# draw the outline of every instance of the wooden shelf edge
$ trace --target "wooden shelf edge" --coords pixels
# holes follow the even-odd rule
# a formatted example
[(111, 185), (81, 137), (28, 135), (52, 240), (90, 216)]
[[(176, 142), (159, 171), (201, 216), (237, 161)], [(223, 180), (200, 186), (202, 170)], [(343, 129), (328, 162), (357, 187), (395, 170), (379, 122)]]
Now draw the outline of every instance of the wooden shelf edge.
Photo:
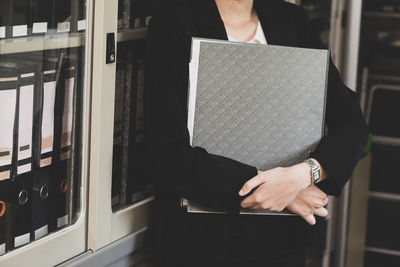
[(395, 18), (400, 19), (400, 14), (399, 12), (395, 13), (397, 12), (389, 13), (391, 12), (364, 12), (364, 16), (366, 17), (383, 18)]
[(35, 36), (0, 40), (0, 54), (9, 54), (29, 52), (57, 49), (79, 47), (85, 45), (85, 39), (86, 33), (71, 33), (69, 34), (64, 34), (48, 36)]
[(387, 249), (383, 248), (371, 247), (365, 247), (365, 251), (373, 252), (381, 254), (397, 256), (400, 256), (400, 251), (396, 250)]
[(146, 39), (148, 34), (148, 28), (146, 27), (140, 27), (142, 28), (123, 30), (119, 30), (117, 36), (117, 42), (131, 41), (136, 40)]
[(374, 191), (370, 191), (369, 193), (369, 197), (371, 198), (388, 201), (399, 202), (400, 202), (400, 194), (391, 193), (381, 192)]

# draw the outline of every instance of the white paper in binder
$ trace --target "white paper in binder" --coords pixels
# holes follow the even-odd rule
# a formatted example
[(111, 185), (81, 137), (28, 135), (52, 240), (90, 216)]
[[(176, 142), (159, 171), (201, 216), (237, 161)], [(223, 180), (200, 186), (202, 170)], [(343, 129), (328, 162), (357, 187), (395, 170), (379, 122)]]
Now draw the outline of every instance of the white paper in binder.
[(32, 163), (28, 162), (24, 163), (23, 161), (32, 157), (32, 140), (33, 118), (33, 113), (34, 91), (34, 84), (29, 84), (31, 85), (20, 86), (19, 105), (19, 119), (18, 142), (18, 174), (25, 173), (31, 171)]
[[(0, 88), (0, 168), (3, 170), (0, 170), (0, 180), (6, 179), (10, 178), (10, 172), (12, 160), (13, 146), (13, 133), (15, 116), (16, 104), (17, 88)], [(7, 82), (5, 78), (0, 78), (0, 82)], [(17, 79), (17, 77), (14, 78)]]
[(74, 92), (75, 78), (71, 77), (65, 80), (65, 84), (64, 105), (62, 123), (62, 128), (61, 151), (61, 160), (64, 160), (70, 158), (72, 141), (72, 137), (73, 115), (73, 100)]
[[(255, 167), (262, 171), (277, 167), (289, 166), (303, 161), (316, 146), (324, 135), (324, 125), (326, 94), (329, 62), (329, 51), (323, 50), (241, 43), (193, 38), (189, 78), (188, 115), (188, 127), (191, 145), (205, 148), (210, 153), (234, 159)], [(188, 212), (221, 213), (183, 199), (182, 204), (187, 206)], [(285, 211), (280, 213), (267, 211), (255, 211), (242, 209), (241, 214), (284, 215), (293, 215), (290, 211)]]
[[(53, 152), (54, 132), (54, 110), (56, 91), (56, 81), (51, 81), (47, 82), (44, 82), (43, 87), (43, 102), (42, 115), (41, 138), (41, 154), (42, 156), (40, 162), (40, 166), (43, 167), (50, 165), (52, 162), (52, 155), (47, 153)], [(46, 78), (46, 75), (53, 75), (56, 71), (49, 71), (44, 73)]]

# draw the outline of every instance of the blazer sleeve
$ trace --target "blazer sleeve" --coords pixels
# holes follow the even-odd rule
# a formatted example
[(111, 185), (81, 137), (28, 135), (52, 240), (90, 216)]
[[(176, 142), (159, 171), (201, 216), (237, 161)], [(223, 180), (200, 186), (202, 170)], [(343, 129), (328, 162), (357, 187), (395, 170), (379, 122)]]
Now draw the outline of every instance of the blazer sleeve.
[[(368, 128), (364, 120), (356, 93), (347, 87), (342, 80), (338, 71), (332, 60), (330, 58), (328, 81), (327, 97), (326, 116), (325, 121), (328, 129), (328, 133), (320, 142), (310, 156), (318, 161), (328, 174), (328, 178), (317, 184), (320, 189), (330, 195), (339, 196), (342, 189), (349, 179), (357, 163), (361, 157), (368, 140), (369, 132)], [(300, 46), (309, 48), (326, 49), (319, 37), (313, 30), (305, 10), (299, 7), (299, 24)]]
[(145, 94), (146, 138), (146, 154), (150, 173), (155, 180), (160, 190), (172, 195), (185, 197), (191, 201), (214, 208), (234, 213), (239, 211), (241, 199), (238, 194), (239, 190), (247, 180), (257, 175), (257, 169), (231, 159), (208, 153), (205, 149), (198, 147), (192, 147), (189, 142), (189, 134), (187, 128), (187, 118), (186, 109), (188, 82), (188, 70), (190, 47), (190, 41), (180, 24), (161, 14), (155, 14), (150, 25), (147, 51), (146, 90)]

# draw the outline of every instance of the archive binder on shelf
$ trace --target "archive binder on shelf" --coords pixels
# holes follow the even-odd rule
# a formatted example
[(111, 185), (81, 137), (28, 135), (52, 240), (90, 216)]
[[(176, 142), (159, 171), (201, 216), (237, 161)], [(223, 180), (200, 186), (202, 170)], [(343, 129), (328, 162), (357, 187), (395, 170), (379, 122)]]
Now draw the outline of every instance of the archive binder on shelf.
[(35, 68), (23, 67), (16, 68), (20, 74), (19, 75), (18, 103), (17, 116), (18, 127), (17, 130), (17, 175), (29, 172), (32, 170), (33, 141), (34, 128), (33, 126), (35, 105), (34, 107), (35, 94), (37, 94), (36, 86), (37, 74), (38, 74)]
[(62, 1), (64, 0), (57, 0), (55, 1), (54, 2), (54, 24), (56, 28), (56, 33), (67, 33), (71, 31), (71, 24), (72, 6), (72, 1), (70, 0)]
[(12, 1), (13, 5), (12, 14), (12, 37), (18, 37), (27, 36), (31, 30), (32, 18), (31, 0), (19, 0), (15, 1), (16, 0)]
[[(225, 41), (193, 38), (189, 76), (188, 115), (188, 127), (191, 145), (205, 148), (210, 153), (234, 159), (253, 166), (262, 171), (277, 167), (286, 167), (303, 161), (316, 146), (324, 135), (325, 104), (329, 62), (329, 51), (323, 50), (229, 42)], [(182, 204), (186, 204), (188, 212), (221, 213), (184, 200)], [(289, 212), (254, 211), (242, 209), (242, 214), (293, 215)]]
[[(52, 8), (54, 0), (33, 0), (32, 3), (32, 34), (36, 35), (45, 34), (47, 33), (48, 29), (54, 29), (53, 16)], [(49, 8), (50, 6), (50, 10), (49, 12)]]
[(11, 31), (12, 19), (11, 21), (12, 13), (12, 0), (4, 0), (0, 1), (0, 39), (7, 38), (11, 37)]
[(127, 180), (127, 195), (129, 203), (135, 203), (140, 201), (153, 194), (152, 189), (151, 182), (146, 174), (144, 152), (145, 154), (144, 117), (145, 117), (144, 110), (143, 101), (145, 85), (145, 76), (144, 61), (139, 59), (135, 61), (133, 68), (134, 69), (133, 82), (134, 87), (132, 91), (132, 106), (130, 136), (129, 157), (129, 161), (133, 163), (128, 166), (128, 177), (131, 178)]
[(52, 166), (47, 166), (47, 167), (35, 169), (33, 173), (32, 190), (32, 222), (31, 239), (36, 240), (48, 234), (51, 229), (51, 213), (52, 193), (49, 187), (52, 176), (51, 178), (52, 170), (51, 172)]
[(154, 1), (148, 0), (133, 0), (133, 28), (137, 28), (141, 27), (148, 26), (151, 18), (152, 16)]
[(16, 124), (17, 98), (17, 94), (19, 87), (18, 75), (12, 71), (4, 68), (0, 68), (0, 141), (0, 180), (11, 178), (12, 165), (15, 152), (14, 146), (15, 142), (14, 129)]
[(62, 118), (61, 146), (60, 157), (61, 161), (71, 158), (72, 148), (72, 143), (73, 123), (74, 119), (73, 115), (74, 105), (74, 99), (76, 84), (76, 64), (71, 64), (65, 68), (65, 80), (60, 82), (65, 84), (64, 90), (62, 98), (63, 103)]
[(42, 73), (43, 77), (43, 85), (41, 95), (42, 95), (41, 116), (41, 129), (40, 133), (41, 139), (40, 143), (41, 145), (41, 154), (39, 166), (43, 167), (51, 165), (53, 157), (54, 133), (54, 123), (55, 119), (54, 117), (56, 92), (57, 70), (57, 64), (53, 63), (46, 66), (45, 65), (45, 69)]
[(130, 161), (129, 153), (131, 124), (132, 110), (135, 105), (132, 100), (132, 95), (134, 94), (133, 77), (133, 52), (129, 49), (126, 56), (125, 79), (124, 104), (123, 115), (122, 138), (122, 162), (121, 183), (120, 187), (121, 189), (120, 194), (121, 204), (125, 204), (129, 202), (127, 198), (127, 191), (128, 177)]
[(77, 23), (76, 21), (77, 27), (77, 31), (83, 31), (87, 29), (86, 10), (86, 0), (77, 0), (78, 2), (78, 6)]
[(10, 216), (9, 213), (8, 204), (7, 206), (8, 199), (6, 194), (8, 189), (9, 188), (5, 185), (10, 182), (10, 179), (5, 180), (0, 180), (0, 255), (2, 255), (6, 253), (9, 247), (8, 248), (7, 241), (7, 225), (9, 221)]
[(13, 181), (8, 179), (4, 186), (7, 191), (6, 202), (7, 208), (9, 211), (9, 219), (7, 223), (8, 248), (13, 249), (28, 244), (31, 240), (32, 207), (32, 201), (31, 199), (32, 195), (31, 191), (32, 185), (32, 180), (31, 173), (27, 173), (19, 176)]
[(123, 138), (124, 116), (124, 104), (125, 90), (126, 82), (125, 84), (126, 74), (126, 66), (127, 62), (125, 61), (122, 47), (120, 47), (118, 55), (116, 70), (115, 100), (114, 113), (114, 140), (113, 151), (112, 186), (112, 206), (120, 204), (121, 196), (120, 197), (121, 187), (121, 181), (123, 169), (122, 162), (123, 152)]
[(73, 192), (72, 181), (75, 174), (71, 170), (71, 163), (72, 141), (74, 100), (76, 80), (76, 63), (71, 57), (65, 57), (61, 59), (58, 77), (56, 84), (55, 120), (54, 129), (54, 150), (52, 174), (52, 178), (50, 182), (50, 186), (52, 193), (52, 226), (54, 230), (70, 224), (72, 218), (71, 213), (72, 207), (67, 200), (72, 199)]

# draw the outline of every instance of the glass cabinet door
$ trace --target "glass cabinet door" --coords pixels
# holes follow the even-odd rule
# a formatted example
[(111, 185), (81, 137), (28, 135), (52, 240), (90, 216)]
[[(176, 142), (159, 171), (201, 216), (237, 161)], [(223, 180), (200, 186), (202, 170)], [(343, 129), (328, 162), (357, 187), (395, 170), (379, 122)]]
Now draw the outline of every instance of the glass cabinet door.
[[(85, 185), (84, 170), (84, 153), (85, 143), (84, 139), (86, 106), (85, 107), (86, 91), (85, 87), (87, 24), (86, 0), (1, 0), (0, 5), (0, 256), (0, 266), (3, 259), (7, 266), (23, 266), (15, 263), (28, 259), (17, 259), (20, 253), (30, 253), (39, 247), (54, 246), (60, 242), (73, 239), (77, 246), (63, 252), (59, 249), (52, 250), (53, 255), (34, 260), (45, 261), (42, 265), (54, 265), (84, 250), (86, 241), (84, 220), (86, 195), (82, 189)], [(57, 232), (57, 236), (51, 234)]]
[[(94, 73), (99, 74), (99, 79), (93, 79), (93, 105), (92, 114), (96, 114), (92, 120), (91, 147), (96, 149), (91, 151), (89, 222), (89, 248), (97, 249), (128, 235), (146, 229), (149, 211), (153, 196), (153, 185), (145, 171), (145, 160), (144, 153), (146, 138), (144, 134), (145, 116), (143, 102), (146, 80), (145, 68), (147, 29), (150, 22), (154, 4), (153, 0), (127, 0), (111, 1), (101, 0), (96, 2), (96, 14), (103, 14), (95, 18), (94, 55)], [(111, 43), (115, 46), (114, 61), (110, 61), (110, 55), (105, 48)]]

